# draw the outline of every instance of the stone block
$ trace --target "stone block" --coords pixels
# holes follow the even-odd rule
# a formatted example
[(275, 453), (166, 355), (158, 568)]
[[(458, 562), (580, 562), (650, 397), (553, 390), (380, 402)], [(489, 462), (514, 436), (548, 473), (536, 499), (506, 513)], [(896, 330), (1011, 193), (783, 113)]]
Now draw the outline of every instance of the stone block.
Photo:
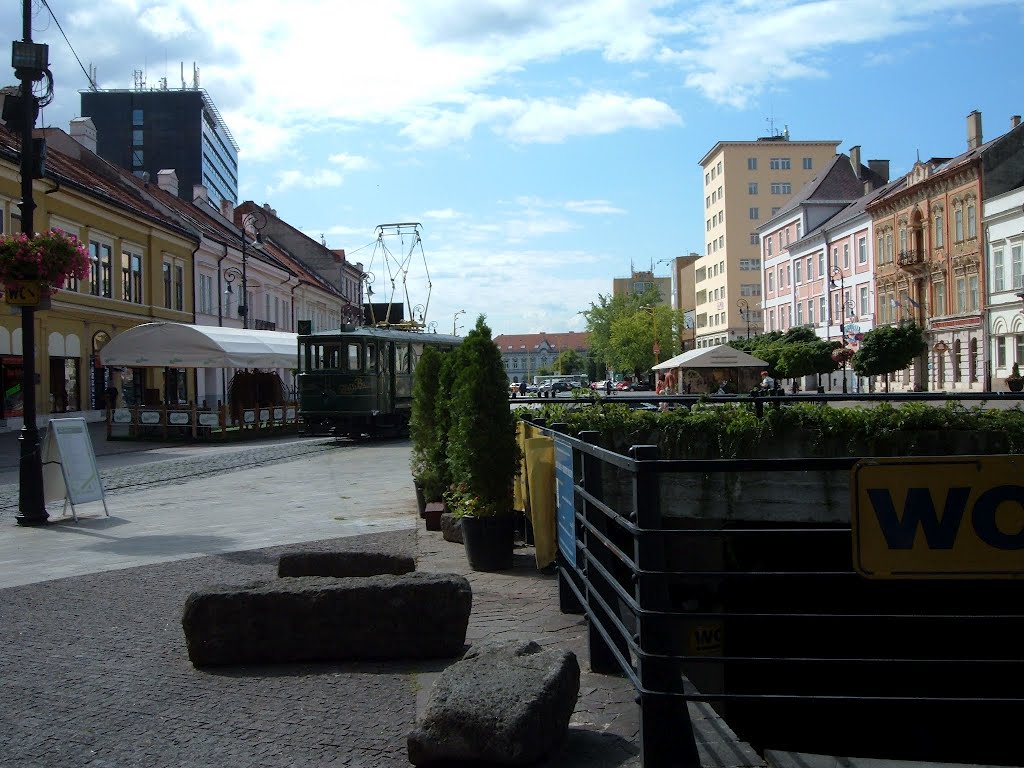
[(441, 525), (441, 517), (445, 510), (445, 506), (443, 502), (431, 502), (426, 505), (424, 516), (426, 530), (437, 531), (442, 530)]
[(343, 578), (325, 577), (297, 577), (243, 586), (213, 586), (193, 593), (186, 601), (182, 620), (189, 656), (195, 666), (323, 661), (439, 658), (454, 657), (463, 652), (472, 600), (471, 584), (460, 575), (415, 572), (406, 574)]
[(564, 741), (579, 692), (580, 669), (574, 653), (561, 649), (544, 650), (534, 641), (484, 643), (472, 648), (463, 659), (444, 670), (435, 683), (424, 711), (407, 740), (409, 759), (415, 765), (447, 765), (460, 761), (507, 765), (530, 765), (553, 753)]
[(399, 575), (415, 571), (415, 561), (413, 556), (376, 552), (340, 551), (310, 551), (304, 552), (285, 553), (279, 558), (278, 577), (324, 576), (329, 577), (363, 577), (387, 574)]
[(450, 542), (464, 544), (462, 531), (461, 519), (450, 512), (446, 512), (441, 515), (440, 522), (443, 539)]

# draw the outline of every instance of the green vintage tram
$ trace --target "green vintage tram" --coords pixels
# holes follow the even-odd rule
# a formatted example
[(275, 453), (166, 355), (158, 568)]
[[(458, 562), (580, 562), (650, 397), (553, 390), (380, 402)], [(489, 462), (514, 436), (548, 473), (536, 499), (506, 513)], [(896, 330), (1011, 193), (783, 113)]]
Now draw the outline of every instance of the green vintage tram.
[(300, 418), (309, 434), (332, 433), (339, 436), (398, 435), (407, 433), (412, 401), (413, 380), (416, 364), (426, 346), (433, 346), (443, 352), (449, 351), (462, 341), (461, 337), (384, 327), (361, 327), (346, 325), (337, 330), (298, 335), (297, 387)]

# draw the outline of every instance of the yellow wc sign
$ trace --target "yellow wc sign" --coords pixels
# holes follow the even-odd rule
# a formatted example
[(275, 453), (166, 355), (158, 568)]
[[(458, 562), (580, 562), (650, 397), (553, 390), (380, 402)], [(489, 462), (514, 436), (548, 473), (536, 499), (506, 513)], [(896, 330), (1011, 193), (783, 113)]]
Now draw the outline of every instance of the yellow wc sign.
[(1024, 456), (965, 456), (864, 459), (854, 466), (851, 477), (851, 516), (854, 568), (868, 578), (1024, 578)]
[(4, 290), (4, 298), (7, 304), (18, 306), (34, 306), (40, 304), (42, 297), (41, 283), (38, 281), (22, 280), (8, 282)]

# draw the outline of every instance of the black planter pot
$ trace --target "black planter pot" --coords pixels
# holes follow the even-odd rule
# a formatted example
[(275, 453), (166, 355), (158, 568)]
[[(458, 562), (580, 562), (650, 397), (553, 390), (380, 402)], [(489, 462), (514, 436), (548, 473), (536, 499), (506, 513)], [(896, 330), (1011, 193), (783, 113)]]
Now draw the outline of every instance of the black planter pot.
[(461, 518), (463, 539), (470, 567), (474, 570), (483, 571), (492, 571), (507, 570), (513, 568), (514, 536), (514, 516), (509, 514), (478, 518), (466, 516)]
[(1008, 387), (1010, 391), (1015, 392), (1020, 392), (1024, 387), (1024, 378), (1019, 378), (1015, 379), (1009, 378), (1006, 381)]

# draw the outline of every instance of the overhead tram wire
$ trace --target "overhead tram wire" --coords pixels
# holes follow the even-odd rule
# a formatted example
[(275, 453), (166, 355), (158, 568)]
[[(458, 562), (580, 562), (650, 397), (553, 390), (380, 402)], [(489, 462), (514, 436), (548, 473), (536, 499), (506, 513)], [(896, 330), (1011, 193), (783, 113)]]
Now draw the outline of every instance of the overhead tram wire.
[(63, 29), (59, 21), (49, 5), (48, 0), (40, 0), (42, 4), (50, 14), (64, 39), (86, 77), (91, 89), (95, 90), (97, 86), (91, 75), (86, 69), (72, 44)]

